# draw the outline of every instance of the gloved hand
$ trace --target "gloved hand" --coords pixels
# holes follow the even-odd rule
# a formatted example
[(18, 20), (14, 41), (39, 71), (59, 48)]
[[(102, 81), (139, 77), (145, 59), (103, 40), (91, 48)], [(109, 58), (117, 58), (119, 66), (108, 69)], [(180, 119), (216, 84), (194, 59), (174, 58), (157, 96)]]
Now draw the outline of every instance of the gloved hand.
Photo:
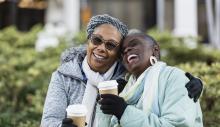
[(116, 78), (116, 82), (118, 83), (118, 93), (121, 93), (122, 92), (124, 88), (127, 83), (127, 81), (121, 78), (117, 79)]
[(78, 126), (74, 125), (72, 119), (68, 118), (64, 118), (62, 121), (62, 123), (61, 127), (76, 127)]
[(101, 94), (101, 101), (100, 99), (99, 103), (101, 106), (100, 108), (104, 114), (107, 114), (114, 115), (120, 120), (122, 115), (124, 112), (127, 106), (127, 104), (124, 100), (124, 99), (118, 96), (111, 94)]
[[(78, 126), (73, 124), (73, 120), (69, 118), (65, 118), (62, 120), (62, 123), (61, 127), (76, 127)], [(88, 123), (85, 123), (85, 127), (87, 124)]]
[(190, 81), (184, 86), (187, 88), (188, 92), (188, 96), (191, 98), (193, 98), (194, 102), (198, 102), (197, 101), (201, 94), (203, 89), (203, 84), (201, 80), (197, 78), (196, 78), (189, 73), (187, 71), (185, 74), (189, 79)]
[[(118, 83), (118, 94), (122, 92), (124, 88), (127, 83), (127, 81), (121, 78), (117, 79), (116, 78), (116, 82)], [(100, 94), (98, 94), (96, 98), (96, 101), (98, 101), (102, 98), (100, 98)]]

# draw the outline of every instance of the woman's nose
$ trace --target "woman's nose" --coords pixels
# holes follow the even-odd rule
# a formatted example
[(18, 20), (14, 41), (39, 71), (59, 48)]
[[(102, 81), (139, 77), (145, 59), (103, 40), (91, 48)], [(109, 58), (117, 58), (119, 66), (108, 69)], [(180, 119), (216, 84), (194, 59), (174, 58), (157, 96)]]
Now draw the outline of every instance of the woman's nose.
[(103, 51), (105, 50), (105, 43), (103, 43), (97, 46), (97, 48), (98, 50)]
[(126, 49), (125, 47), (123, 54), (125, 54), (130, 51), (131, 51), (132, 48), (131, 47), (127, 47)]

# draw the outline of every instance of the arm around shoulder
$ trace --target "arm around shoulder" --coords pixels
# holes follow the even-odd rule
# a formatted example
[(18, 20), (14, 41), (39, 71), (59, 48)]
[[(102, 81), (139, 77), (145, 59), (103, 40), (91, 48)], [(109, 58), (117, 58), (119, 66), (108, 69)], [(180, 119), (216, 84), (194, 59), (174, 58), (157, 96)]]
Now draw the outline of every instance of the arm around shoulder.
[[(185, 72), (177, 68), (172, 68), (166, 70), (169, 70), (162, 73), (162, 77), (160, 80), (161, 84), (164, 84), (161, 90), (163, 90), (164, 94), (159, 96), (163, 98), (161, 102), (161, 116), (163, 116), (163, 120), (166, 121), (172, 125), (176, 127), (203, 127), (202, 118), (201, 108), (198, 101), (196, 104), (193, 100), (188, 97), (188, 92), (186, 88), (185, 87), (186, 83), (190, 80), (185, 76)], [(162, 83), (164, 79), (168, 79), (166, 83)], [(200, 119), (199, 121), (197, 120)]]

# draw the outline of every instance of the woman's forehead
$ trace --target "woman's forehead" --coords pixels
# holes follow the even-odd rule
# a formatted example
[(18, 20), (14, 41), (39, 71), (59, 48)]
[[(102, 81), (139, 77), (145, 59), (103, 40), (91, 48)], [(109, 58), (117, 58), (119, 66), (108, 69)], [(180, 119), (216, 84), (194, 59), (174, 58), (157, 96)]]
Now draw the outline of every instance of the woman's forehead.
[(137, 35), (128, 35), (125, 39), (123, 44), (132, 43), (137, 43), (149, 45), (150, 44), (148, 40), (143, 36)]
[(117, 29), (117, 28), (110, 24), (103, 24), (95, 28), (93, 34), (98, 34), (98, 35), (103, 37), (105, 40), (114, 40), (120, 42), (121, 38), (121, 34)]

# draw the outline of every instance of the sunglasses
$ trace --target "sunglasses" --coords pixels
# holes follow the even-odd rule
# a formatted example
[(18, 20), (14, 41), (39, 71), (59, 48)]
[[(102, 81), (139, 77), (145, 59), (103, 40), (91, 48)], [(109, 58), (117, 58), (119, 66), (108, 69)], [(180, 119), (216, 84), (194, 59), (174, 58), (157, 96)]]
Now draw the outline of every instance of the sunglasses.
[(92, 34), (90, 39), (92, 43), (92, 44), (97, 45), (101, 45), (103, 42), (105, 44), (105, 48), (110, 51), (116, 49), (118, 47), (119, 43), (118, 43), (113, 40), (105, 40), (101, 37), (97, 35), (93, 34)]

